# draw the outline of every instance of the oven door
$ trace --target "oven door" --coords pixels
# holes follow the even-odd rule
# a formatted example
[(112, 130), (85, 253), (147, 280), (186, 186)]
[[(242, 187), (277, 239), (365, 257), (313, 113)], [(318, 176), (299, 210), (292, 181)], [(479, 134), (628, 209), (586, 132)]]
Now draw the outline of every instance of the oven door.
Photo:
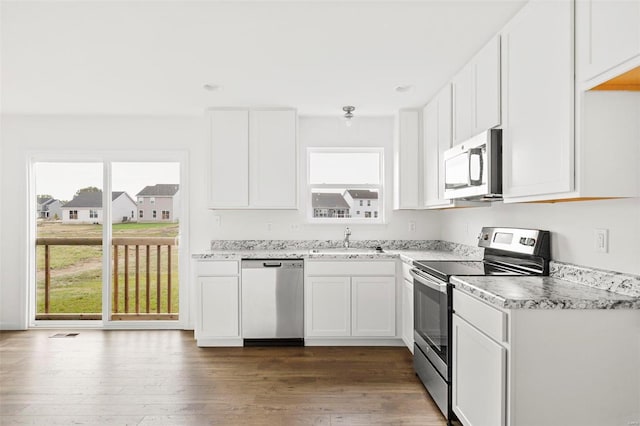
[(447, 367), (449, 352), (448, 298), (447, 283), (428, 275), (417, 269), (412, 269), (411, 274), (414, 279), (414, 336), (416, 345), (418, 346), (440, 373), (445, 380), (449, 377)]

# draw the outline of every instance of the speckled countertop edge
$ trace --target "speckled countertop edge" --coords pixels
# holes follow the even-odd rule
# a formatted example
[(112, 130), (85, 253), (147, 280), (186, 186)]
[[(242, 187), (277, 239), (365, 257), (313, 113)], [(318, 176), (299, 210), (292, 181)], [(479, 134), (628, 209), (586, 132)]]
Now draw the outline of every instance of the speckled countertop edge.
[(498, 276), (486, 276), (482, 277), (453, 277), (452, 282), (456, 288), (474, 296), (494, 306), (505, 309), (640, 309), (640, 298), (625, 295), (553, 277), (533, 276), (510, 277)]

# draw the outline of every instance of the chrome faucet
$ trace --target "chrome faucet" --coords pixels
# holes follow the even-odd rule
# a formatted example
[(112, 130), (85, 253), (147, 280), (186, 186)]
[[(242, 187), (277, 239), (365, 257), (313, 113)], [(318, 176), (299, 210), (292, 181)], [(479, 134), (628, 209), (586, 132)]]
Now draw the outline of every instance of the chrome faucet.
[(346, 227), (344, 234), (343, 246), (348, 249), (349, 247), (350, 241), (349, 243), (349, 238), (351, 234), (351, 231), (349, 227)]

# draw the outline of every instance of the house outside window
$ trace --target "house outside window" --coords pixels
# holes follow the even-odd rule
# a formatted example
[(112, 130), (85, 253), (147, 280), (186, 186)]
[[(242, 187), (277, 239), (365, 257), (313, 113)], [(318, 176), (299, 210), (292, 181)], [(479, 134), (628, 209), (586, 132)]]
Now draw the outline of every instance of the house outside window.
[(163, 210), (161, 214), (162, 214), (162, 219), (165, 220), (169, 220), (170, 218), (170, 212), (167, 210)]
[(156, 219), (157, 217), (157, 212), (158, 211), (154, 210), (152, 212), (152, 218)]
[(138, 197), (138, 204), (143, 204), (143, 197)]
[(89, 211), (89, 218), (94, 219), (98, 218), (98, 214), (97, 210), (91, 209)]
[(143, 210), (139, 210), (139, 217), (141, 220), (144, 216), (144, 212)]
[(155, 197), (151, 197), (149, 198), (150, 204), (155, 204)]
[(69, 213), (69, 219), (72, 220), (77, 220), (78, 218), (78, 211), (76, 210), (70, 210)]
[(312, 223), (383, 223), (383, 184), (384, 180), (383, 165), (383, 148), (308, 148), (307, 153), (307, 220)]

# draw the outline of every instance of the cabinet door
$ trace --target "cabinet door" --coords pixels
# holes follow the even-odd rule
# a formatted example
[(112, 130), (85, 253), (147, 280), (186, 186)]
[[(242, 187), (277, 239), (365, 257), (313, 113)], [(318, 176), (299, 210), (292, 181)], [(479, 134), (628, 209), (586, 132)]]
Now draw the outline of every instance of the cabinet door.
[(395, 308), (396, 304), (395, 289), (395, 277), (354, 277), (351, 279), (352, 307), (352, 323), (351, 332), (352, 336), (369, 336), (384, 337), (396, 335), (395, 322)]
[(507, 26), (502, 34), (503, 54), (503, 142), (503, 191), (506, 202), (509, 197), (522, 197), (567, 192), (573, 189), (573, 169), (574, 123), (573, 108), (574, 90), (573, 67), (573, 2), (531, 0)]
[(420, 135), (421, 126), (420, 111), (416, 110), (401, 110), (398, 115), (397, 123), (398, 127), (397, 131), (396, 150), (395, 154), (397, 159), (395, 166), (396, 181), (395, 186), (396, 196), (395, 205), (397, 209), (416, 209), (421, 207), (421, 155), (420, 144), (421, 140)]
[(237, 207), (247, 207), (249, 203), (248, 160), (248, 110), (211, 110), (210, 115), (210, 186), (209, 201), (210, 207), (232, 208)]
[(307, 277), (305, 284), (305, 318), (306, 336), (313, 337), (336, 337), (349, 336), (351, 332), (351, 308), (350, 277)]
[(579, 57), (578, 70), (581, 80), (585, 81), (611, 69), (640, 54), (640, 0), (581, 0), (576, 2), (576, 24), (578, 53)]
[(479, 133), (483, 131), (497, 126), (501, 124), (500, 109), (500, 38), (498, 35), (488, 43), (478, 54), (474, 59), (473, 63), (474, 77), (474, 88), (475, 96), (473, 108), (474, 127), (473, 134)]
[(426, 105), (423, 111), (423, 134), (424, 156), (424, 200), (425, 206), (431, 206), (439, 204), (439, 187), (440, 183), (439, 174), (440, 167), (439, 162), (438, 129), (438, 103), (436, 97), (430, 103)]
[(445, 180), (444, 171), (444, 152), (452, 147), (452, 89), (449, 83), (437, 94), (438, 116), (438, 153), (437, 157), (438, 177), (438, 205), (450, 205), (453, 201), (444, 198), (444, 185)]
[(239, 320), (239, 284), (238, 277), (199, 277), (200, 293), (200, 317), (198, 334), (198, 338), (215, 337), (240, 337)]
[(451, 85), (447, 84), (424, 109), (423, 115), (424, 125), (424, 159), (425, 175), (424, 179), (425, 197), (425, 206), (432, 207), (440, 207), (452, 204), (451, 200), (444, 199), (444, 177), (443, 156), (444, 152), (451, 147), (452, 139), (452, 102)]
[(251, 206), (257, 208), (297, 208), (297, 160), (296, 137), (296, 115), (294, 110), (251, 110), (250, 117), (249, 145), (250, 149), (250, 169), (249, 173)]
[(413, 353), (413, 347), (414, 339), (413, 335), (414, 331), (413, 298), (413, 284), (410, 280), (403, 279), (402, 288), (402, 334), (403, 340), (411, 352)]
[(465, 426), (496, 425), (505, 425), (506, 411), (506, 349), (496, 343), (457, 316), (453, 314), (453, 374), (453, 410)]
[(473, 81), (474, 77), (473, 68), (470, 63), (462, 69), (454, 78), (452, 82), (453, 88), (453, 135), (454, 145), (463, 142), (472, 136), (473, 132)]

